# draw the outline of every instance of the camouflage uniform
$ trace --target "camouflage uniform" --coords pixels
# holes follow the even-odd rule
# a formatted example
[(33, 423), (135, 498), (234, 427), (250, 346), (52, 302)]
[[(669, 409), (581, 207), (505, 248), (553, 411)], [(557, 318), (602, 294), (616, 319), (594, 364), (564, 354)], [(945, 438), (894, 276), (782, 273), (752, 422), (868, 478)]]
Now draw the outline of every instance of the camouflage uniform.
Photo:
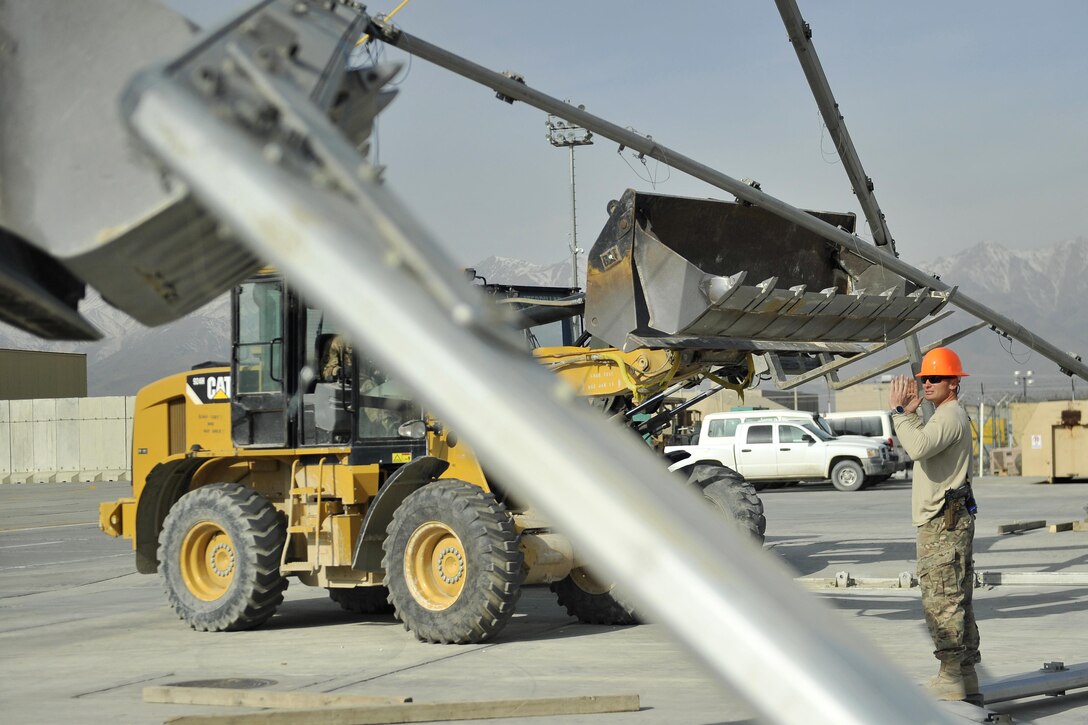
[(350, 364), (352, 353), (351, 345), (344, 340), (340, 335), (335, 335), (324, 354), (322, 362), (322, 369), (321, 380), (327, 382), (336, 382), (340, 380), (341, 376), (345, 375)]
[(950, 531), (947, 527), (944, 516), (937, 516), (918, 528), (917, 551), (918, 564), (917, 570), (925, 619), (935, 646), (934, 654), (939, 660), (973, 665), (979, 662), (979, 633), (972, 606), (974, 580), (973, 558), (974, 516), (969, 513), (961, 500), (952, 504), (957, 510), (956, 523)]

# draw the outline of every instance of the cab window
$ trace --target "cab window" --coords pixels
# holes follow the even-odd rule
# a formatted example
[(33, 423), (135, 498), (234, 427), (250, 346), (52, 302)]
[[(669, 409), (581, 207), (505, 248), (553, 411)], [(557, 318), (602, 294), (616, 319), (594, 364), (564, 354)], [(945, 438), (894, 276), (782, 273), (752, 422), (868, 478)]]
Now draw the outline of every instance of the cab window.
[(281, 392), (283, 388), (282, 347), (283, 289), (278, 283), (260, 282), (248, 282), (241, 285), (238, 297), (237, 388), (237, 394), (272, 393)]
[(751, 444), (764, 443), (769, 443), (773, 442), (772, 433), (772, 426), (768, 425), (758, 425), (749, 427), (747, 437), (747, 443)]
[(805, 443), (811, 440), (811, 437), (801, 428), (791, 425), (779, 426), (779, 438), (781, 443)]
[(710, 421), (708, 432), (709, 437), (735, 437), (737, 426), (742, 422), (738, 419), (718, 419)]

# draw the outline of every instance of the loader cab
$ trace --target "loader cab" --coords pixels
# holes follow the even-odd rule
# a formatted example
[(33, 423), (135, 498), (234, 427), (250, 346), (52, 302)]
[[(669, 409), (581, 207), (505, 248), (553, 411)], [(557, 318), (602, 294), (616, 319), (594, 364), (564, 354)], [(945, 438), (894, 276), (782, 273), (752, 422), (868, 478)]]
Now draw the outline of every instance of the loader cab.
[(232, 377), (231, 423), (233, 444), (242, 448), (321, 448), (350, 446), (350, 460), (352, 464), (405, 463), (426, 453), (426, 439), (404, 437), (397, 432), (403, 422), (423, 419), (420, 405), (412, 400), (406, 388), (349, 341), (341, 326), (321, 308), (309, 304), (285, 284), (282, 275), (266, 272), (238, 285), (232, 293)]

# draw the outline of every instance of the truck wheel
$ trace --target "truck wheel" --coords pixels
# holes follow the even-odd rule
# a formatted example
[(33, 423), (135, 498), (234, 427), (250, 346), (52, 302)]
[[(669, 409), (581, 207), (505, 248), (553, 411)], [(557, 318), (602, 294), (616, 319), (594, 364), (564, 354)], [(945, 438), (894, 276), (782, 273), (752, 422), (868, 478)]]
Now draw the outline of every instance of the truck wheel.
[(393, 607), (388, 601), (389, 593), (387, 587), (374, 585), (351, 588), (328, 588), (330, 599), (340, 605), (344, 610), (358, 614), (385, 614), (393, 612)]
[(747, 533), (762, 545), (766, 528), (766, 519), (762, 502), (753, 485), (731, 469), (723, 466), (696, 466), (690, 478), (690, 482), (701, 487), (704, 496), (716, 510), (734, 524), (738, 530)]
[(523, 578), (523, 556), (511, 518), (494, 496), (471, 484), (458, 480), (440, 479), (410, 494), (393, 514), (383, 546), (385, 581), (397, 617), (420, 641), (458, 644), (486, 642), (499, 634), (513, 614)]
[(858, 491), (864, 486), (865, 480), (863, 469), (860, 464), (852, 460), (842, 460), (835, 464), (832, 470), (831, 477), (831, 481), (835, 488), (841, 491)]
[(287, 581), (279, 572), (280, 559), (286, 536), (285, 524), (271, 503), (251, 489), (238, 484), (212, 484), (187, 493), (172, 507), (160, 533), (158, 557), (166, 596), (177, 614), (194, 629), (202, 631), (250, 630), (268, 620), (282, 602)]
[(615, 598), (612, 593), (613, 585), (603, 585), (584, 568), (574, 568), (567, 577), (551, 584), (550, 589), (556, 594), (559, 604), (565, 608), (568, 613), (583, 623), (609, 625), (631, 625), (640, 623), (634, 611)]

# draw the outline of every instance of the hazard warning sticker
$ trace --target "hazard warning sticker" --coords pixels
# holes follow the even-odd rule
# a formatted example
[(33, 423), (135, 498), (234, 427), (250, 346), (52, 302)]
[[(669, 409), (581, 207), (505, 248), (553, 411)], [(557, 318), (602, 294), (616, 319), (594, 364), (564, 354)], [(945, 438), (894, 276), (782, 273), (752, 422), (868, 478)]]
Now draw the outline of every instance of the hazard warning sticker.
[(186, 390), (188, 398), (195, 404), (200, 405), (214, 403), (226, 403), (230, 401), (231, 395), (231, 379), (229, 373), (219, 374), (197, 374), (188, 376)]

